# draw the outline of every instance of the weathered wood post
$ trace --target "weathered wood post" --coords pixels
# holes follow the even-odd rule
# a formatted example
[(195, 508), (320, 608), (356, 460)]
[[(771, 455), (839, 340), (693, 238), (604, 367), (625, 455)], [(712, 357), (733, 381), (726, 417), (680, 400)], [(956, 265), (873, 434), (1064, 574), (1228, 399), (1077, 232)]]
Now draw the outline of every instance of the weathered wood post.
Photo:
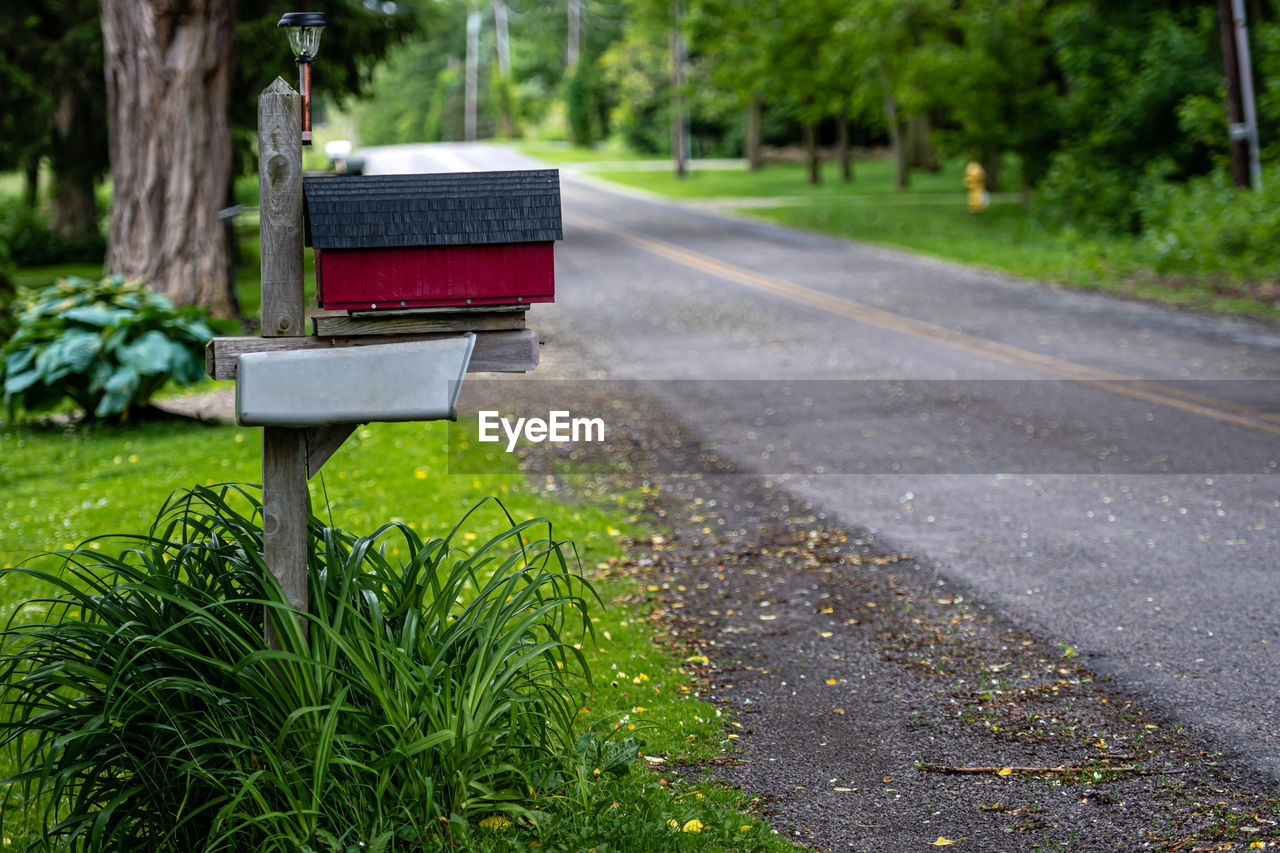
[[(306, 335), (304, 312), (303, 203), (301, 125), (301, 96), (279, 76), (259, 97), (258, 121), (261, 251), (261, 334), (265, 337), (300, 337)], [(292, 607), (304, 611), (307, 607), (307, 472), (306, 430), (296, 428), (267, 426), (263, 431), (263, 528), (264, 558)], [(268, 645), (279, 648), (268, 612), (264, 625)]]

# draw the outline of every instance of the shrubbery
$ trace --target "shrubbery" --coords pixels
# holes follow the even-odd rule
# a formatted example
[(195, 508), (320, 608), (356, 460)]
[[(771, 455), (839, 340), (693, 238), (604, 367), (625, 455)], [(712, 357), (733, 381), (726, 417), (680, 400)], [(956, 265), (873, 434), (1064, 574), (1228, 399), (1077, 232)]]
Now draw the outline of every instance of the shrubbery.
[[(6, 789), (9, 798), (41, 810), (51, 842), (77, 850), (418, 850), (467, 835), (485, 817), (495, 825), (530, 816), (544, 799), (585, 798), (611, 774), (625, 773), (636, 756), (636, 742), (574, 737), (588, 672), (573, 642), (590, 630), (589, 602), (595, 598), (543, 521), (516, 524), (468, 554), (456, 549), (461, 523), (441, 538), (422, 540), (406, 524), (388, 524), (364, 537), (347, 534), (309, 518), (309, 614), (292, 610), (264, 564), (260, 507), (249, 491), (224, 485), (175, 495), (148, 535), (106, 537), (63, 555), (59, 572), (21, 567), (0, 572), (34, 575), (53, 590), (37, 617), (12, 621), (0, 635), (0, 699), (10, 711), (2, 724), (22, 769)], [(395, 565), (384, 557), (385, 540), (395, 537), (408, 547), (408, 560)], [(264, 609), (281, 648), (263, 643)]]
[(1139, 226), (1135, 178), (1094, 160), (1090, 153), (1067, 150), (1058, 152), (1052, 158), (1050, 168), (1037, 189), (1037, 213), (1051, 225), (1070, 228), (1083, 233), (1125, 234), (1135, 232)]
[(1130, 237), (1132, 261), (1164, 277), (1210, 281), (1216, 290), (1230, 292), (1266, 302), (1280, 301), (1280, 167), (1264, 168), (1262, 188), (1246, 191), (1234, 187), (1225, 166), (1203, 176), (1177, 180), (1170, 177), (1176, 168), (1170, 160), (1154, 161), (1140, 178), (1128, 178), (1116, 172), (1090, 167), (1086, 161), (1059, 153), (1037, 196), (1039, 215), (1053, 225), (1072, 229), (1076, 234)]
[(0, 205), (0, 243), (6, 247), (12, 262), (22, 267), (45, 266), (77, 262), (101, 263), (105, 256), (106, 244), (105, 237), (97, 236), (82, 240), (71, 240), (55, 235), (41, 212), (20, 204)]
[(121, 276), (110, 276), (98, 282), (74, 277), (57, 282), (18, 306), (16, 330), (0, 352), (0, 377), (3, 381), (4, 404), (11, 416), (20, 407), (28, 411), (47, 411), (69, 398), (91, 417), (119, 416), (126, 420), (133, 409), (145, 405), (167, 380), (191, 385), (204, 377), (203, 350), (213, 334), (200, 308), (175, 308), (168, 298), (148, 290), (142, 282), (125, 282)]
[(1142, 230), (1137, 250), (1140, 258), (1161, 274), (1224, 275), (1243, 281), (1280, 278), (1280, 167), (1264, 171), (1262, 188), (1244, 193), (1233, 186), (1225, 169), (1180, 184), (1151, 177), (1136, 198)]

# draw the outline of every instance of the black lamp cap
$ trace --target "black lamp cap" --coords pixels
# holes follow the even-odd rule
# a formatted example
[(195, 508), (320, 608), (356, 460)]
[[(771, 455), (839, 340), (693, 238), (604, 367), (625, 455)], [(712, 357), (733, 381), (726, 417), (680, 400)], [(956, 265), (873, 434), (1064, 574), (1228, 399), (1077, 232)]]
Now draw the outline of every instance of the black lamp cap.
[(277, 26), (282, 28), (289, 27), (327, 27), (327, 18), (323, 13), (313, 12), (289, 12), (283, 14)]

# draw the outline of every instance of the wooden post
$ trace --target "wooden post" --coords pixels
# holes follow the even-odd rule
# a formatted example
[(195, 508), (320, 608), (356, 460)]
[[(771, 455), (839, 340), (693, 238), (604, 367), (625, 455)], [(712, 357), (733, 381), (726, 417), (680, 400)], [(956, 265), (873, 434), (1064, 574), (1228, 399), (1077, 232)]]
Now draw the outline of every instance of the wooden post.
[(259, 157), (262, 291), (262, 336), (304, 336), (303, 236), (302, 191), (301, 96), (278, 76), (259, 98)]
[[(305, 335), (304, 305), (301, 113), (301, 95), (279, 77), (259, 97), (258, 123), (263, 337), (293, 337)], [(305, 430), (280, 427), (266, 427), (263, 439), (263, 525), (264, 559), (281, 586), (290, 605), (304, 611), (307, 605), (307, 463)], [(264, 636), (272, 647), (280, 647), (267, 613)]]

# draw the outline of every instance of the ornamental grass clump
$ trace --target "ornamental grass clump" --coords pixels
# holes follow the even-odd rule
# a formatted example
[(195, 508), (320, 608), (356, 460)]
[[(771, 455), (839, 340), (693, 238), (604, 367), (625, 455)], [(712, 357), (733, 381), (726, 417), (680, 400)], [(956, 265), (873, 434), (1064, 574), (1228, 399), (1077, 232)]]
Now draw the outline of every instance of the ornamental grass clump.
[[(444, 537), (423, 539), (403, 523), (387, 524), (365, 537), (346, 533), (309, 518), (309, 614), (292, 610), (262, 560), (261, 505), (247, 488), (193, 488), (170, 498), (147, 536), (110, 536), (61, 554), (57, 570), (29, 564), (2, 572), (32, 575), (51, 588), (32, 623), (32, 603), (20, 609), (0, 633), (1, 724), (17, 771), (8, 782), (9, 798), (39, 808), (46, 844), (76, 850), (298, 850), (327, 847), (338, 838), (345, 849), (415, 850), (440, 843), (453, 830), (493, 814), (526, 815), (533, 797), (568, 784), (575, 773), (575, 719), (590, 673), (572, 642), (590, 629), (589, 601), (595, 598), (543, 521), (516, 523), (468, 553), (453, 546), (474, 508)], [(396, 563), (384, 558), (385, 544), (394, 537), (410, 556)], [(264, 613), (279, 640), (279, 650), (263, 643)]]

